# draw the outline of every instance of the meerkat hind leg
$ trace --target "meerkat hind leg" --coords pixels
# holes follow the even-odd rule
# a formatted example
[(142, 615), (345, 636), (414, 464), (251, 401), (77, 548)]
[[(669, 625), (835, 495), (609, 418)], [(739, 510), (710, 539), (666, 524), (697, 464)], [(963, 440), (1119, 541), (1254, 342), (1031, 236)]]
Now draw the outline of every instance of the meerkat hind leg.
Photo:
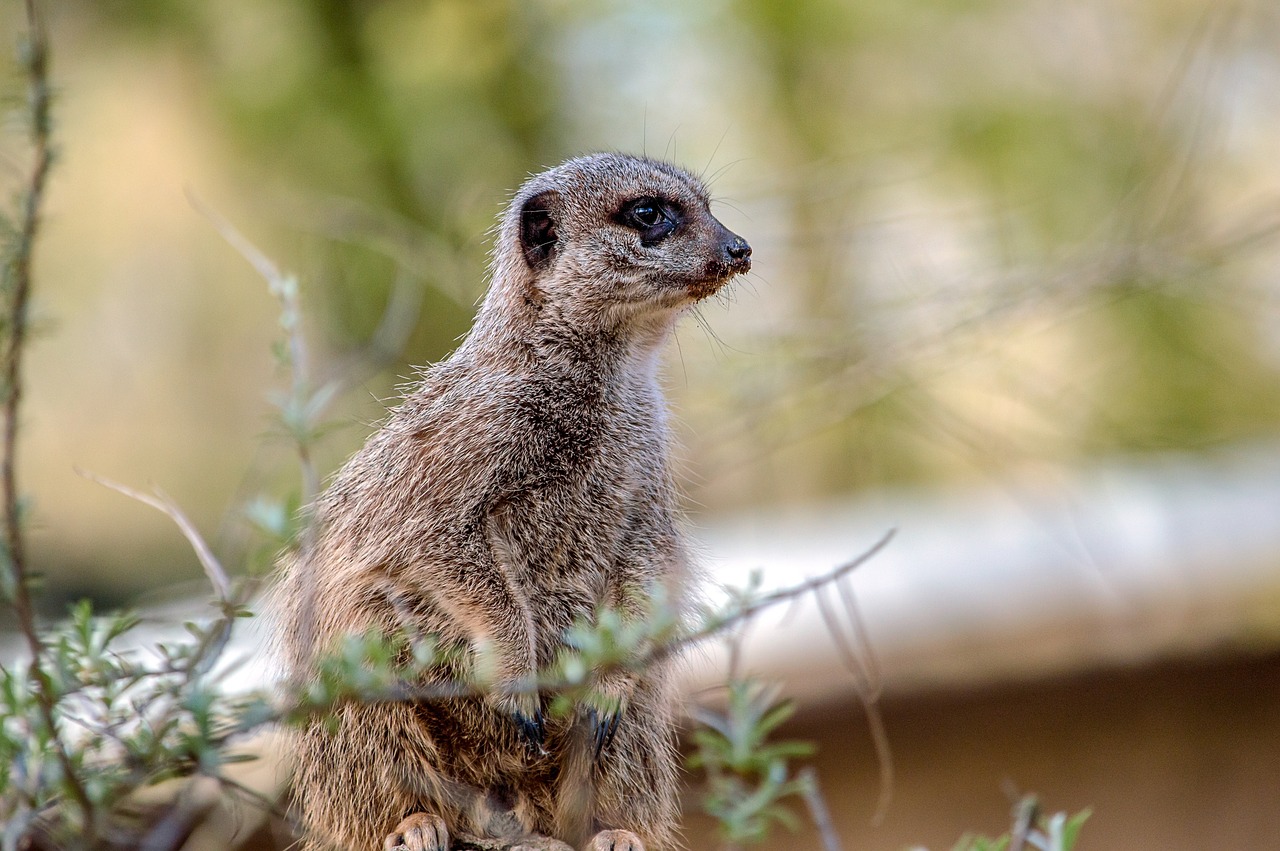
[(384, 841), (384, 851), (396, 851), (403, 848), (409, 851), (449, 851), (450, 846), (448, 830), (443, 819), (438, 816), (422, 813), (413, 813), (402, 820)]

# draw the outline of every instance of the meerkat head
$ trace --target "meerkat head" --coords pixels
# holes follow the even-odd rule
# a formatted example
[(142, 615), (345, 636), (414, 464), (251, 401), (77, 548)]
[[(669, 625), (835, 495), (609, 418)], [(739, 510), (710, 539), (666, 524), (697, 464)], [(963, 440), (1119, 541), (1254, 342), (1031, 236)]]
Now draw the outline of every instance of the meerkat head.
[(750, 244), (723, 226), (710, 212), (708, 191), (696, 177), (670, 164), (622, 154), (597, 154), (574, 159), (530, 179), (519, 191), (501, 221), (493, 286), (506, 288), (508, 299), (518, 297), (535, 309), (551, 304), (559, 315), (584, 322), (599, 321), (616, 323), (634, 317), (673, 312), (717, 292), (732, 277), (750, 270)]

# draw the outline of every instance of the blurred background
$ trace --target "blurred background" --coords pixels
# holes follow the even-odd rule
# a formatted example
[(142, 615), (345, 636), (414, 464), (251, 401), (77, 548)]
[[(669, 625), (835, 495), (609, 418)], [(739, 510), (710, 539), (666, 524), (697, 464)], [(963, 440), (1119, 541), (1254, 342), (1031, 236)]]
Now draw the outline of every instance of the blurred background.
[[(103, 605), (143, 605), (202, 589), (197, 561), (163, 517), (76, 476), (75, 465), (136, 486), (156, 482), (185, 507), (229, 562), (264, 571), (274, 544), (253, 531), (245, 506), (298, 489), (289, 447), (271, 433), (269, 396), (285, 381), (270, 355), (279, 310), (262, 282), (187, 198), (198, 196), (299, 277), (319, 377), (358, 376), (336, 405), (319, 463), (328, 472), (360, 444), (413, 366), (444, 357), (467, 329), (484, 281), (491, 223), (525, 175), (578, 153), (611, 148), (668, 158), (704, 175), (719, 200), (716, 215), (754, 245), (755, 271), (684, 321), (667, 365), (688, 510), (716, 582), (739, 584), (757, 567), (771, 588), (826, 570), (897, 528), (897, 537), (853, 582), (883, 687), (882, 709), (896, 767), (887, 818), (873, 826), (880, 772), (852, 677), (816, 615), (758, 623), (746, 643), (746, 663), (802, 700), (790, 733), (817, 741), (822, 785), (849, 849), (947, 848), (964, 830), (1004, 831), (1012, 795), (1035, 790), (1052, 809), (1094, 808), (1082, 849), (1280, 847), (1280, 269), (1280, 8), (1273, 3), (1176, 0), (918, 2), (741, 0), (623, 2), (458, 0), (64, 0), (51, 5), (59, 153), (40, 250), (21, 471), (48, 613), (86, 595)], [(723, 666), (710, 650), (690, 685), (708, 684)], [(806, 827), (770, 847), (818, 848)], [(17, 3), (0, 9), (7, 44), (19, 28)], [(706, 847), (703, 822), (690, 815), (690, 848)]]

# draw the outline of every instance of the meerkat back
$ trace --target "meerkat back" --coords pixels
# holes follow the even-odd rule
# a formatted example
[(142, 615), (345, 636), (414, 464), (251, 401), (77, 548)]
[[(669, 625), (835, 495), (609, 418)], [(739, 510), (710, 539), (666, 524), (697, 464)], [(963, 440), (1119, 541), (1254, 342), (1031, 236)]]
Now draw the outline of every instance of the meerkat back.
[[(530, 683), (560, 655), (568, 627), (610, 608), (624, 618), (646, 618), (655, 599), (681, 606), (689, 576), (668, 460), (666, 412), (657, 377), (660, 352), (681, 312), (750, 267), (750, 247), (711, 215), (708, 194), (698, 179), (673, 165), (614, 153), (576, 158), (532, 178), (520, 189), (501, 219), (488, 292), (470, 333), (449, 360), (430, 368), (364, 448), (341, 470), (316, 505), (314, 544), (298, 556), (282, 582), (282, 639), (294, 680), (312, 678), (315, 660), (345, 634), (375, 631), (434, 635), (469, 659), (483, 655), (498, 685), (486, 696), (415, 702), (345, 703), (330, 723), (319, 719), (297, 735), (295, 792), (312, 849), (406, 847), (416, 851), (445, 851), (459, 835), (515, 844), (535, 834), (597, 851), (661, 851), (675, 847), (678, 781), (668, 661), (638, 672), (593, 671), (592, 699), (566, 716), (549, 717)], [(424, 681), (450, 680), (466, 670), (455, 665), (423, 672)]]

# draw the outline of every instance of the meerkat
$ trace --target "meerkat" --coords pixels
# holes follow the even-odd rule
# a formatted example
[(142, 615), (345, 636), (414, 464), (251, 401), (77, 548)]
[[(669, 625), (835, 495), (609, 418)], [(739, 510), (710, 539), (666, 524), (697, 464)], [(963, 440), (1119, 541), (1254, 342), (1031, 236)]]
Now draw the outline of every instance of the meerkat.
[[(680, 313), (750, 268), (751, 247), (713, 217), (703, 182), (675, 165), (607, 152), (573, 159), (527, 180), (500, 219), (487, 292), (471, 331), (449, 359), (428, 368), (365, 446), (342, 468), (314, 506), (314, 539), (282, 579), (282, 642), (294, 681), (306, 682), (316, 658), (347, 633), (427, 633), (490, 661), (498, 685), (525, 683), (556, 660), (569, 626), (608, 607), (637, 618), (655, 596), (676, 607), (686, 598), (690, 575), (670, 465), (666, 407), (658, 378), (660, 353)], [(408, 847), (412, 851), (448, 851), (453, 837), (551, 837), (589, 851), (665, 851), (676, 847), (678, 774), (669, 660), (638, 673), (598, 672), (593, 687), (613, 711), (580, 707), (568, 717), (544, 717), (537, 693), (498, 688), (489, 696), (411, 702), (343, 703), (329, 722), (316, 720), (297, 735), (294, 790), (312, 850)], [(426, 678), (447, 681), (461, 670), (444, 663)]]

